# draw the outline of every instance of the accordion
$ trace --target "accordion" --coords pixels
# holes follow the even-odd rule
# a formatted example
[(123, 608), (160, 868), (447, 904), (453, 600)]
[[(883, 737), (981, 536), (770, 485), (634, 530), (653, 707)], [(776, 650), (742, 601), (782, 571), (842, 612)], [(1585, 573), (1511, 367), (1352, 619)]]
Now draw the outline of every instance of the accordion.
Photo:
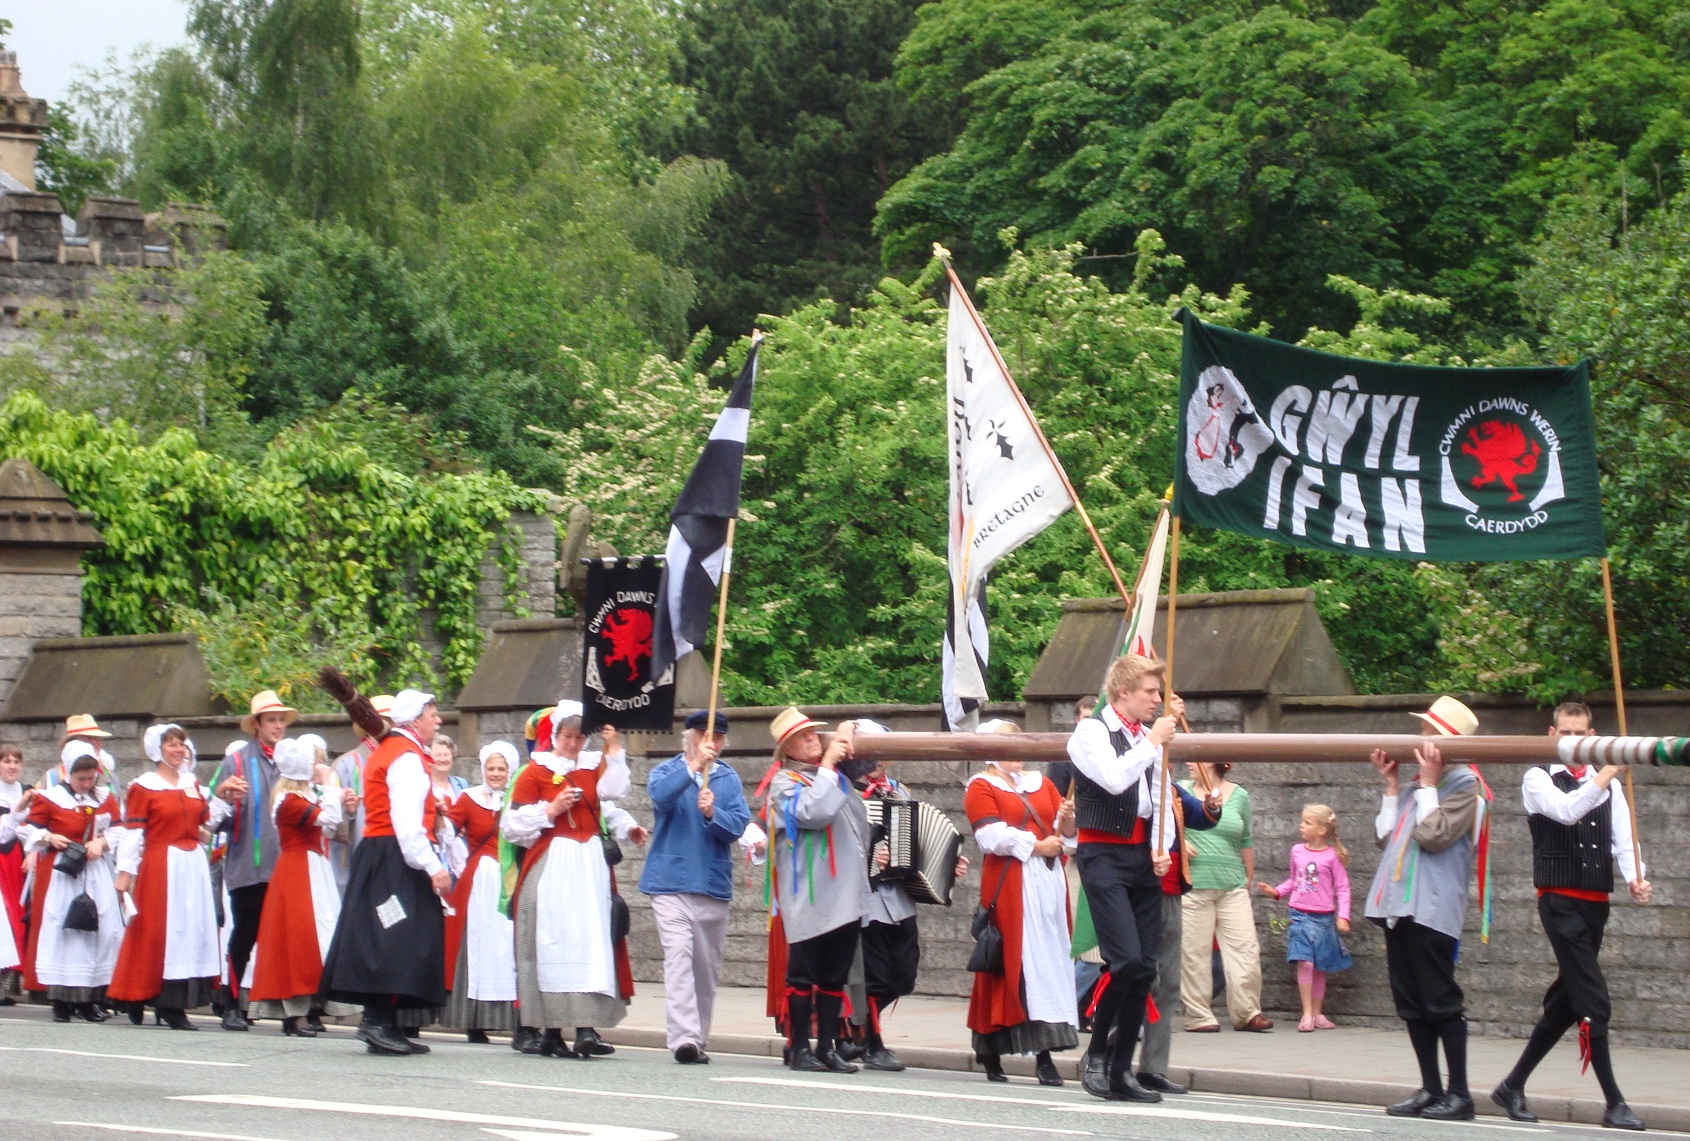
[[(943, 811), (928, 803), (873, 797), (865, 801), (871, 830), (869, 852), (871, 884), (890, 883), (900, 885), (915, 902), (950, 906), (956, 879), (955, 869), (962, 842), (961, 835)], [(877, 869), (874, 852), (883, 841), (887, 846), (890, 859), (885, 869)]]

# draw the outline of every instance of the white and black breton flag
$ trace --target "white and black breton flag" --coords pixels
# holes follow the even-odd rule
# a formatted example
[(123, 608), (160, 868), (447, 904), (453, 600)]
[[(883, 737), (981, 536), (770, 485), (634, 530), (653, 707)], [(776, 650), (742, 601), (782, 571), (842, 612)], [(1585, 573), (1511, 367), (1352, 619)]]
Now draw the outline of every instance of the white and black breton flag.
[(759, 348), (755, 342), (700, 455), (671, 513), (672, 525), (666, 548), (666, 559), (656, 608), (651, 675), (659, 679), (680, 658), (705, 642), (717, 589), (731, 554), (727, 546), (728, 523), (739, 511), (741, 480)]
[(942, 705), (948, 729), (963, 729), (987, 697), (984, 673), (989, 659), (984, 584), (994, 563), (1046, 528), (1073, 504), (1065, 481), (1027, 407), (1006, 370), (980, 318), (953, 273), (947, 336), (948, 443), (950, 452), (950, 517), (948, 556), (951, 584), (942, 657)]

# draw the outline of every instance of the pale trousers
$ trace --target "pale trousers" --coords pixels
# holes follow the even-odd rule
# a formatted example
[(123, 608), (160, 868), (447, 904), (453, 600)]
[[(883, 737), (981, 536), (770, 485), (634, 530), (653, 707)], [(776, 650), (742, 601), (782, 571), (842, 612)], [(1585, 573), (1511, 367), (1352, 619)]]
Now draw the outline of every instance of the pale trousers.
[(1157, 968), (1157, 980), (1152, 994), (1160, 1016), (1154, 1023), (1147, 1020), (1142, 1032), (1143, 1041), (1138, 1072), (1166, 1076), (1169, 1063), (1174, 1006), (1180, 995), (1183, 966), (1183, 919), (1182, 896), (1164, 895), (1162, 903), (1163, 933)]
[(1187, 1029), (1216, 1025), (1217, 1020), (1211, 1008), (1213, 997), (1211, 947), (1218, 942), (1224, 972), (1229, 1017), (1235, 1027), (1248, 1023), (1261, 1012), (1262, 980), (1259, 945), (1248, 888), (1224, 889), (1194, 889), (1183, 897), (1184, 941), (1181, 992)]
[(667, 1046), (672, 1052), (687, 1044), (703, 1049), (707, 1042), (724, 951), (729, 913), (729, 902), (700, 894), (655, 894), (650, 899), (664, 956), (664, 972)]

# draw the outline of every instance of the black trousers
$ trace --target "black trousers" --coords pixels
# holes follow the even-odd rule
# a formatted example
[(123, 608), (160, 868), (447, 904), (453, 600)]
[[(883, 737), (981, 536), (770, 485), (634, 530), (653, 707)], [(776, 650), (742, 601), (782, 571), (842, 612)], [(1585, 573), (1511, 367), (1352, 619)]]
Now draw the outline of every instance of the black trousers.
[(1560, 971), (1544, 995), (1542, 1023), (1556, 1027), (1563, 1032), (1585, 1018), (1590, 1020), (1593, 1033), (1605, 1028), (1611, 1017), (1612, 1009), (1608, 986), (1598, 960), (1610, 911), (1608, 902), (1586, 901), (1548, 892), (1538, 898), (1538, 911)]
[(1398, 1016), (1406, 1022), (1418, 1022), (1436, 1026), (1464, 1016), (1464, 994), (1455, 976), (1458, 941), (1448, 935), (1404, 917), (1385, 929), (1386, 956), (1392, 995)]
[(844, 991), (858, 946), (859, 926), (855, 921), (809, 939), (789, 944), (786, 980), (789, 988), (808, 991), (813, 988), (829, 991)]
[(228, 895), (233, 919), (228, 952), (231, 965), (231, 991), (237, 989), (257, 940), (267, 888), (266, 882), (231, 890)]
[(866, 996), (882, 1009), (915, 990), (921, 955), (916, 916), (912, 916), (895, 924), (871, 923), (861, 928), (861, 942)]
[(1152, 869), (1149, 844), (1129, 845), (1082, 843), (1077, 850), (1080, 878), (1085, 891), (1101, 953), (1114, 986), (1122, 987), (1125, 994), (1148, 995), (1155, 982), (1162, 935), (1162, 886)]

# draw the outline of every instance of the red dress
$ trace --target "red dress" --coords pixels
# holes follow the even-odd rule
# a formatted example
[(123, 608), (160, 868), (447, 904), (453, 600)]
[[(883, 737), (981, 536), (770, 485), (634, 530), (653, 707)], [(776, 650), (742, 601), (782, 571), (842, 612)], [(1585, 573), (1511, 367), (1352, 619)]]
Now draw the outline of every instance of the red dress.
[[(121, 817), (117, 800), (105, 789), (96, 787), (93, 796), (99, 798), (97, 804), (66, 807), (75, 801), (67, 783), (51, 790), (52, 795), (39, 792), (32, 802), (28, 818), (29, 825), (80, 842), (100, 832), (98, 821), (102, 818), (107, 829), (120, 827)], [(56, 928), (62, 917), (52, 914), (47, 903), (55, 880), (67, 878), (53, 873), (56, 851), (49, 847), (39, 853), (31, 898), (31, 919), (23, 962), (25, 990), (42, 992), (52, 985), (75, 986), (83, 984), (41, 981), (38, 970), (44, 930), (51, 922)], [(104, 987), (110, 980), (96, 977), (110, 969), (105, 965), (116, 961), (117, 946), (108, 948), (105, 937), (110, 934), (102, 930), (100, 945), (87, 952), (67, 952), (66, 963), (53, 962), (54, 967), (92, 968), (96, 980), (86, 985)], [(106, 875), (103, 887), (109, 890), (110, 876)], [(62, 936), (48, 936), (49, 944)], [(85, 878), (94, 877), (92, 869)]]
[(297, 792), (286, 793), (276, 806), (275, 820), (280, 850), (265, 898), (261, 917), (250, 998), (254, 1003), (309, 998), (317, 994), (323, 968), (323, 958), (339, 912), (332, 871), (325, 856), (326, 844), (319, 805)]
[[(204, 992), (181, 996), (189, 1006), (205, 1000), (219, 973), (219, 942), (207, 860), (201, 845), (201, 830), (211, 819), (211, 807), (204, 789), (169, 787), (152, 773), (133, 782), (128, 793), (124, 824), (129, 834), (119, 846), (119, 868), (135, 873), (132, 897), (136, 912), (126, 929), (108, 997), (121, 1002), (150, 1002), (160, 995), (165, 981), (204, 980)], [(143, 846), (137, 870), (130, 867), (137, 836)], [(174, 996), (163, 1005), (178, 1005)]]
[(26, 935), (22, 894), (26, 876), (23, 867), (25, 856), (22, 840), (15, 837), (0, 845), (0, 922), (7, 922), (11, 929), (13, 940), (21, 960), (26, 943)]
[(450, 990), (470, 910), (470, 897), (477, 869), (481, 860), (489, 858), (498, 861), (499, 812), (484, 807), (467, 794), (460, 794), (446, 814), (467, 848), (469, 855), (449, 898), (453, 913), (446, 916), (446, 941), (445, 980)]
[[(966, 1025), (977, 1034), (986, 1035), (1018, 1026), (1030, 1019), (1021, 997), (1024, 934), (1022, 861), (1009, 856), (988, 854), (984, 857), (981, 881), (981, 906), (991, 905), (995, 896), (996, 920), (1004, 941), (1004, 972), (1000, 975), (975, 973)], [(1048, 780), (1026, 795), (1044, 824), (1032, 821), (1022, 798), (980, 777), (968, 783), (963, 809), (975, 831), (994, 820), (1040, 837), (1047, 836), (1063, 799)], [(1068, 995), (1072, 994), (1071, 982), (1064, 982)]]

